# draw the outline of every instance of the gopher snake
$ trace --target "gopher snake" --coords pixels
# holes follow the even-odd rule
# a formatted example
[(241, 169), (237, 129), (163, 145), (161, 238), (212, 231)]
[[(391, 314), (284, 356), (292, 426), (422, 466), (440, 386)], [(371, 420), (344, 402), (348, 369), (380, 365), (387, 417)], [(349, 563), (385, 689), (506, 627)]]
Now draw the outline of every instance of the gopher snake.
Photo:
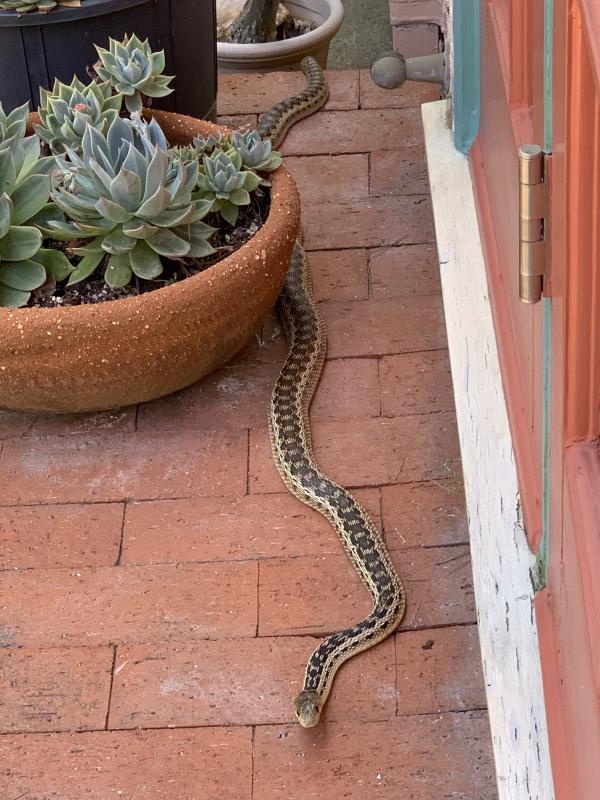
[[(308, 411), (324, 362), (326, 346), (325, 333), (313, 298), (309, 265), (300, 238), (296, 242), (283, 289), (276, 305), (288, 340), (288, 354), (273, 391), (269, 417), (269, 427), (274, 458), (278, 471), (291, 493), (326, 517), (336, 530), (361, 579), (372, 596), (374, 608), (368, 616), (357, 624), (332, 635), (320, 644), (308, 661), (302, 690), (295, 701), (295, 711), (301, 726), (311, 727), (317, 724), (337, 670), (343, 662), (387, 637), (399, 623), (405, 610), (405, 594), (379, 533), (363, 508), (346, 490), (332, 482), (319, 470), (313, 455)], [(309, 56), (301, 64), (308, 86), (300, 94), (276, 104), (260, 119), (258, 131), (264, 137), (269, 137), (277, 148), (292, 124), (317, 110), (327, 101), (328, 91), (322, 70), (315, 60)]]

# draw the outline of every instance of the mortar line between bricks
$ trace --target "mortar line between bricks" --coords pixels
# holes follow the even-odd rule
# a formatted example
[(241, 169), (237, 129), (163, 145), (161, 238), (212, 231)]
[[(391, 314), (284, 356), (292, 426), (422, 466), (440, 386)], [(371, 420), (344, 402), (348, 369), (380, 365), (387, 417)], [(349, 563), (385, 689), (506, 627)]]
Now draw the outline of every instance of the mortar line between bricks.
[[(305, 638), (324, 639), (334, 634), (339, 632), (339, 628), (328, 630), (315, 632), (308, 629), (305, 631), (296, 633), (285, 630), (279, 632), (275, 631), (258, 635), (262, 639), (273, 638)], [(397, 636), (405, 633), (414, 633), (462, 627), (478, 627), (477, 621), (471, 620), (464, 622), (457, 621), (435, 624), (419, 625), (395, 631)]]
[(381, 362), (383, 357), (379, 357), (376, 362), (377, 366), (377, 377), (378, 399), (378, 412), (377, 417), (381, 418), (383, 417), (382, 412), (383, 406), (382, 389)]
[(256, 615), (255, 638), (259, 637), (259, 629), (260, 607), (260, 560), (256, 559), (257, 569), (256, 598)]
[[(321, 633), (271, 633), (257, 636), (227, 636), (216, 639), (208, 638), (174, 641), (170, 639), (160, 640), (155, 639), (130, 642), (114, 642), (106, 644), (71, 644), (67, 643), (30, 645), (14, 645), (0, 648), (0, 652), (14, 651), (47, 653), (51, 651), (71, 651), (78, 650), (95, 651), (108, 648), (114, 648), (117, 652), (119, 647), (163, 649), (173, 649), (177, 651), (185, 648), (196, 649), (199, 643), (213, 642), (217, 643), (224, 642), (250, 641), (257, 638), (265, 640), (310, 639), (315, 643), (337, 631), (332, 631)], [(425, 634), (429, 631), (435, 631), (452, 628), (479, 628), (476, 620), (465, 622), (453, 622), (396, 630), (392, 635), (396, 637), (418, 633)]]
[(115, 564), (115, 566), (120, 566), (122, 561), (123, 550), (124, 544), (125, 524), (127, 512), (128, 501), (127, 500), (122, 503), (122, 514), (119, 547), (117, 557)]
[(104, 730), (107, 731), (109, 730), (109, 720), (111, 705), (115, 672), (116, 663), (117, 657), (117, 650), (118, 646), (115, 644), (113, 644), (113, 655), (111, 669), (108, 698), (106, 715), (105, 717)]
[(362, 81), (363, 79), (361, 73), (361, 69), (358, 69), (358, 76), (357, 80), (358, 92), (358, 105), (357, 110), (362, 110)]
[(253, 800), (254, 796), (255, 767), (255, 740), (256, 726), (253, 724), (251, 734), (251, 800)]
[[(362, 244), (356, 244), (345, 246), (315, 247), (305, 246), (306, 252), (320, 252), (341, 251), (363, 249), (386, 249), (398, 247), (406, 247), (418, 245), (429, 245), (436, 246), (436, 239), (413, 242), (405, 242), (401, 241), (395, 242), (382, 242), (376, 245)], [(364, 198), (367, 200), (373, 198)], [(327, 204), (321, 204), (322, 206)], [(412, 195), (413, 197), (417, 195)]]
[(399, 716), (399, 692), (398, 675), (399, 677), (398, 668), (397, 650), (396, 643), (396, 633), (395, 631), (393, 636), (394, 642), (394, 659), (395, 681), (395, 716)]
[[(288, 727), (299, 727), (298, 722), (289, 720), (249, 723), (241, 723), (229, 722), (192, 725), (165, 725), (130, 728), (111, 728), (109, 732), (118, 736), (132, 735), (146, 731), (162, 731), (171, 733), (175, 730), (180, 731), (189, 731), (214, 728), (234, 729)], [(28, 729), (8, 731), (0, 731), (0, 738), (11, 736), (54, 736), (62, 734), (84, 738), (88, 734), (107, 733), (103, 728), (90, 728), (84, 730), (74, 731), (70, 729), (35, 731)], [(450, 716), (468, 715), (474, 713), (487, 713), (487, 707), (476, 706), (465, 709), (440, 710), (411, 714), (399, 714), (398, 719)], [(384, 725), (393, 722), (397, 718), (388, 716), (378, 717), (366, 717), (358, 718), (350, 716), (331, 720), (324, 718), (323, 724), (329, 726), (345, 725), (354, 720), (364, 724)]]
[(367, 154), (367, 191), (368, 197), (372, 197), (372, 153), (369, 151)]
[[(108, 569), (144, 568), (148, 567), (167, 566), (175, 568), (179, 566), (205, 566), (227, 564), (234, 564), (267, 563), (282, 561), (294, 561), (304, 559), (321, 559), (343, 555), (343, 549), (339, 551), (307, 554), (262, 556), (249, 556), (242, 558), (230, 558), (203, 560), (191, 560), (173, 559), (137, 562), (128, 562), (124, 564), (116, 564), (57, 566), (51, 567), (0, 567), (0, 574), (11, 572), (27, 572), (36, 570), (45, 572), (70, 571), (74, 569), (81, 569), (98, 571)], [(408, 545), (401, 547), (389, 548), (389, 553), (407, 553), (420, 550), (445, 549), (470, 546), (469, 540), (449, 543), (423, 545), (422, 544)]]
[[(446, 473), (444, 476), (425, 479), (420, 481), (410, 480), (395, 480), (387, 482), (378, 482), (363, 484), (354, 484), (348, 483), (343, 487), (351, 492), (365, 489), (386, 488), (397, 486), (404, 486), (417, 483), (421, 484), (451, 479), (453, 477)], [(266, 497), (276, 494), (281, 494), (281, 491), (253, 491), (251, 497), (261, 496)], [(461, 476), (460, 479), (455, 475), (454, 480), (460, 480), (461, 485), (463, 481)], [(407, 415), (407, 419), (410, 416), (416, 415)]]
[[(332, 158), (341, 158), (345, 156), (366, 155), (368, 156), (372, 151), (366, 148), (364, 149), (360, 149), (331, 154), (327, 153), (311, 153), (293, 154), (283, 155), (286, 162), (292, 159), (301, 159), (322, 158), (327, 159)], [(321, 201), (321, 203), (327, 205), (336, 201)], [(414, 193), (422, 196), (422, 192), (418, 193)]]
[[(207, 495), (187, 494), (169, 497), (127, 498), (116, 498), (112, 500), (89, 500), (45, 501), (21, 503), (0, 503), (0, 508), (12, 509), (69, 506), (118, 505), (125, 502), (139, 504), (162, 502), (174, 502), (197, 499), (204, 500), (226, 499), (233, 500), (238, 499), (240, 495)], [(446, 475), (438, 478), (427, 478), (420, 480), (396, 481), (368, 484), (359, 484), (345, 487), (352, 490), (387, 488), (396, 486), (417, 485), (424, 485), (446, 480), (452, 480), (451, 476)], [(248, 496), (253, 497), (259, 496), (266, 497), (273, 495), (286, 495), (285, 491), (279, 491), (253, 492)], [(422, 415), (405, 415), (396, 419), (418, 416)], [(317, 424), (333, 424), (325, 421)], [(370, 419), (379, 419), (375, 417)]]
[(246, 458), (246, 479), (245, 496), (250, 496), (250, 447), (251, 429), (247, 428), (246, 445), (247, 449)]

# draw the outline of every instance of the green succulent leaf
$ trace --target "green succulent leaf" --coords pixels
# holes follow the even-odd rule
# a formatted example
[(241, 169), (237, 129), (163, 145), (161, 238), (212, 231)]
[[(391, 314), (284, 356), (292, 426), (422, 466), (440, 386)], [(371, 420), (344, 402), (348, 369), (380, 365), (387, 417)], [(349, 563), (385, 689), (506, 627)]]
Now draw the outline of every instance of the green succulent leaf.
[(134, 274), (143, 279), (151, 280), (156, 278), (163, 272), (162, 263), (160, 257), (146, 242), (139, 241), (129, 255), (130, 260), (130, 264)]
[(129, 255), (125, 253), (118, 253), (110, 256), (107, 267), (105, 271), (105, 282), (112, 288), (122, 288), (130, 283), (132, 276), (132, 270)]
[(42, 235), (39, 230), (33, 227), (22, 226), (22, 227), (11, 226), (5, 236), (0, 239), (0, 262), (7, 261), (20, 261), (29, 259), (37, 253), (41, 246), (42, 242)]
[(11, 198), (6, 194), (0, 195), (0, 240), (7, 234), (12, 222), (12, 212), (13, 206)]
[(124, 98), (126, 107), (130, 114), (142, 112), (143, 96), (154, 98), (164, 97), (174, 91), (169, 85), (173, 78), (162, 74), (165, 67), (164, 51), (156, 53), (151, 50), (148, 40), (142, 41), (134, 35), (126, 38), (121, 42), (109, 38), (109, 49), (96, 46), (100, 61), (96, 70), (101, 79), (109, 82)]
[(30, 291), (24, 291), (12, 288), (4, 284), (0, 283), (0, 306), (16, 308), (26, 306), (30, 297)]
[(45, 270), (47, 275), (51, 277), (57, 282), (64, 281), (75, 269), (65, 254), (61, 251), (53, 249), (46, 249), (42, 248), (32, 259), (42, 265)]
[(50, 191), (50, 178), (45, 175), (30, 175), (18, 185), (11, 195), (13, 206), (13, 215), (12, 220), (14, 225), (21, 225), (27, 222), (39, 214), (46, 205)]
[(106, 256), (105, 252), (101, 250), (100, 252), (92, 252), (82, 258), (76, 267), (71, 273), (67, 282), (67, 285), (72, 285), (86, 279), (92, 275)]
[(189, 243), (183, 238), (178, 236), (173, 232), (167, 229), (163, 228), (147, 240), (148, 245), (158, 254), (171, 258), (178, 258), (186, 256), (189, 253), (190, 247)]
[(0, 194), (6, 193), (11, 191), (15, 185), (17, 176), (15, 159), (12, 149), (0, 149)]
[(237, 221), (239, 213), (239, 209), (233, 202), (225, 201), (220, 209), (220, 214), (230, 225), (234, 226)]
[(39, 137), (49, 145), (53, 152), (61, 153), (68, 149), (80, 151), (85, 130), (88, 125), (104, 132), (119, 113), (122, 101), (121, 95), (113, 96), (110, 82), (99, 83), (93, 82), (86, 87), (76, 76), (69, 85), (55, 81), (52, 91), (41, 89), (39, 113), (42, 124), (34, 126), (35, 130)]
[(11, 288), (24, 291), (30, 291), (40, 287), (46, 282), (46, 271), (43, 265), (33, 260), (24, 259), (17, 261), (2, 261), (0, 264), (0, 283)]
[(121, 254), (126, 253), (136, 246), (136, 240), (124, 233), (121, 227), (117, 227), (109, 234), (103, 237), (102, 244), (102, 248), (107, 252), (111, 254)]

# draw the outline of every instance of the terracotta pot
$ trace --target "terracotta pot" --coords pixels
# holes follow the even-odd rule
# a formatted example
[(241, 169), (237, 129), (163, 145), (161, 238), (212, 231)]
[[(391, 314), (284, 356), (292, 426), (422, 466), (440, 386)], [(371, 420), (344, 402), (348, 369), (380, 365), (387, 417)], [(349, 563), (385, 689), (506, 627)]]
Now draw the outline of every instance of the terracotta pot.
[(330, 41), (337, 33), (343, 21), (344, 11), (341, 0), (284, 0), (284, 4), (289, 10), (294, 18), (309, 21), (317, 26), (308, 33), (290, 39), (260, 44), (238, 44), (226, 42), (217, 42), (217, 61), (219, 73), (268, 71), (297, 68), (304, 57), (311, 55), (316, 58), (322, 67), (326, 69)]
[[(189, 385), (229, 360), (249, 339), (274, 304), (283, 283), (300, 220), (299, 196), (292, 178), (283, 167), (273, 174), (269, 217), (256, 234), (235, 253), (194, 277), (143, 295), (96, 304), (57, 308), (0, 309), (0, 406), (18, 410), (64, 412), (83, 412), (121, 407), (161, 397)], [(192, 118), (158, 111), (154, 114), (172, 143), (187, 144), (195, 134), (215, 132), (215, 125)]]

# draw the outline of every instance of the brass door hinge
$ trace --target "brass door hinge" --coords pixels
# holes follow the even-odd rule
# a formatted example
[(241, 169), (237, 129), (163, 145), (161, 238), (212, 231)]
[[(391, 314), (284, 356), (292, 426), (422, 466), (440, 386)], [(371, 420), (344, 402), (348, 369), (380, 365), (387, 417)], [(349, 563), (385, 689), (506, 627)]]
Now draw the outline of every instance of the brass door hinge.
[(546, 196), (547, 185), (546, 181), (545, 154), (539, 146), (529, 144), (521, 146), (519, 153), (519, 297), (524, 303), (531, 304), (539, 302), (542, 294), (546, 262), (545, 224), (547, 207)]

